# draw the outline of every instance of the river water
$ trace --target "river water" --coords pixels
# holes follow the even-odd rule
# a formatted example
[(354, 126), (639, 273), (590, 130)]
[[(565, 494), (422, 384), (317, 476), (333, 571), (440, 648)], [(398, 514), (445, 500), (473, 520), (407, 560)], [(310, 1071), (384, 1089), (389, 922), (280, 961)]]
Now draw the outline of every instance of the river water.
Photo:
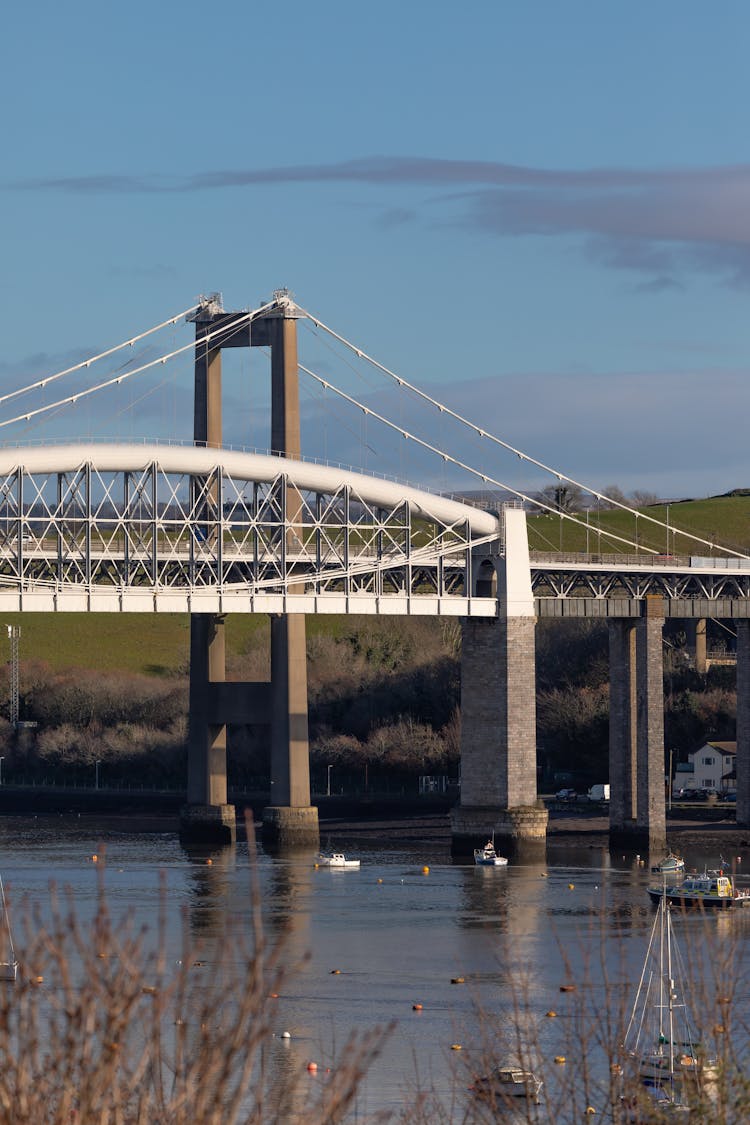
[[(166, 940), (176, 958), (184, 916), (193, 934), (206, 938), (205, 971), (211, 971), (211, 940), (228, 913), (249, 926), (250, 866), (256, 865), (266, 929), (272, 936), (284, 930), (288, 962), (302, 962), (274, 1002), (280, 1073), (306, 1074), (308, 1061), (318, 1063), (318, 1075), (303, 1080), (317, 1083), (336, 1065), (349, 1034), (396, 1021), (382, 1053), (361, 1085), (353, 1120), (369, 1121), (377, 1111), (399, 1112), (420, 1090), (429, 1091), (448, 1121), (461, 1121), (472, 1075), (485, 1069), (489, 1058), (501, 1060), (531, 1052), (544, 1073), (546, 1101), (538, 1120), (551, 1120), (554, 1101), (556, 1120), (579, 1120), (585, 1105), (603, 1101), (608, 1060), (602, 1041), (608, 1021), (620, 1017), (635, 991), (654, 914), (645, 889), (653, 877), (634, 855), (612, 856), (606, 848), (549, 844), (545, 860), (496, 870), (453, 863), (445, 843), (337, 842), (336, 847), (361, 860), (360, 870), (316, 869), (314, 852), (276, 858), (259, 849), (254, 860), (245, 841), (219, 852), (187, 853), (172, 832), (129, 832), (85, 819), (0, 819), (1, 872), (13, 917), (25, 899), (37, 906), (43, 921), (50, 913), (50, 883), (69, 888), (81, 919), (93, 915), (102, 869), (110, 911), (116, 917), (131, 911), (155, 932), (159, 901), (166, 902)], [(676, 919), (680, 945), (690, 968), (698, 1018), (709, 1036), (727, 1015), (721, 1004), (731, 995), (734, 1027), (747, 1032), (750, 1002), (742, 960), (750, 926), (750, 910)], [(686, 850), (688, 866), (716, 866), (718, 855)], [(743, 858), (750, 873), (750, 855), (724, 857), (741, 872)], [(608, 1120), (605, 1104), (597, 1104), (598, 1120)]]

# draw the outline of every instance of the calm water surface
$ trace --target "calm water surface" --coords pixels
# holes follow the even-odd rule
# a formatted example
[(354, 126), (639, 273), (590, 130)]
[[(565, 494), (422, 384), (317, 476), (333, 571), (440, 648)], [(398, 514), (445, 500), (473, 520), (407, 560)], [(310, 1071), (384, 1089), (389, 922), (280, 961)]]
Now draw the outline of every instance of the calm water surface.
[[(362, 1087), (356, 1117), (363, 1122), (378, 1109), (397, 1109), (417, 1086), (432, 1088), (447, 1106), (456, 1088), (463, 1098), (473, 1067), (480, 1069), (483, 1050), (506, 1058), (519, 1024), (547, 1061), (570, 1050), (576, 1036), (574, 1006), (582, 996), (602, 1013), (633, 994), (654, 915), (645, 889), (653, 878), (634, 856), (611, 856), (605, 849), (549, 845), (545, 862), (491, 870), (452, 863), (446, 847), (399, 845), (392, 840), (380, 848), (337, 841), (336, 847), (361, 860), (360, 870), (314, 869), (315, 852), (282, 859), (258, 852), (257, 863), (266, 925), (272, 933), (289, 924), (289, 961), (310, 955), (277, 1000), (277, 1032), (289, 1031), (291, 1041), (277, 1040), (280, 1073), (306, 1071), (307, 1062), (315, 1059), (324, 1075), (351, 1032), (397, 1021), (396, 1027)], [(206, 971), (210, 971), (210, 939), (227, 913), (249, 923), (249, 854), (245, 842), (210, 856), (185, 852), (173, 832), (133, 834), (85, 820), (0, 819), (1, 871), (10, 902), (17, 907), (26, 896), (48, 916), (51, 882), (71, 888), (81, 918), (92, 914), (96, 906), (98, 869), (91, 855), (105, 855), (107, 898), (115, 918), (129, 911), (154, 929), (163, 885), (167, 887), (168, 941), (179, 956), (182, 914), (186, 913), (193, 932), (207, 939)], [(750, 930), (750, 910), (708, 918), (678, 918), (679, 940), (697, 975), (710, 974), (722, 948), (736, 945), (741, 955)], [(736, 1023), (747, 1020), (750, 998), (740, 969), (732, 969)], [(686, 853), (689, 866), (717, 865), (717, 854)], [(578, 982), (576, 996), (559, 992), (561, 983)], [(750, 874), (750, 854), (742, 857)]]

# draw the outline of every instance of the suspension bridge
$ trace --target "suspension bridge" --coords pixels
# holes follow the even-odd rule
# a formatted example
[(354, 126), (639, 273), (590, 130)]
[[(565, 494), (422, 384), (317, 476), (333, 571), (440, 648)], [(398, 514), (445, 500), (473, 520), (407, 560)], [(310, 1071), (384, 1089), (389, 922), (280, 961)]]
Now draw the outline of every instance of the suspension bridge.
[[(610, 829), (613, 839), (657, 849), (665, 843), (662, 630), (666, 617), (734, 619), (738, 635), (737, 822), (750, 824), (750, 557), (660, 520), (546, 465), (395, 373), (280, 291), (254, 309), (227, 313), (216, 294), (105, 351), (0, 395), (0, 429), (13, 438), (50, 418), (58, 420), (185, 359), (192, 365), (192, 434), (171, 433), (168, 441), (81, 440), (0, 447), (0, 608), (6, 612), (188, 612), (191, 616), (191, 666), (186, 834), (232, 838), (235, 818), (226, 791), (226, 726), (236, 721), (270, 726), (272, 788), (263, 828), (272, 839), (302, 843), (317, 838), (317, 810), (310, 805), (304, 616), (316, 613), (455, 616), (462, 620), (462, 780), (460, 805), (453, 811), (453, 844), (461, 851), (492, 832), (519, 846), (544, 840), (548, 815), (536, 797), (534, 622), (540, 616), (608, 618), (610, 635)], [(300, 376), (325, 396), (325, 415), (332, 400), (475, 485), (453, 494), (302, 456)], [(633, 534), (612, 527), (598, 534), (597, 552), (529, 551), (526, 515), (532, 509), (589, 531), (588, 515), (566, 511), (543, 491), (526, 490), (487, 466), (487, 451), (589, 495), (593, 504), (621, 511), (633, 522)], [(271, 355), (270, 441), (262, 452), (225, 444), (222, 420), (222, 353), (256, 347)], [(377, 395), (353, 393), (299, 360), (298, 325), (331, 342), (350, 367), (366, 368), (423, 410), (421, 430), (377, 406)], [(224, 616), (231, 613), (271, 614), (271, 680), (267, 683), (227, 683), (224, 665)], [(483, 446), (481, 467), (436, 437), (446, 421)], [(194, 339), (159, 350), (151, 338), (178, 325), (194, 325)], [(663, 542), (680, 545), (680, 554), (660, 551)]]

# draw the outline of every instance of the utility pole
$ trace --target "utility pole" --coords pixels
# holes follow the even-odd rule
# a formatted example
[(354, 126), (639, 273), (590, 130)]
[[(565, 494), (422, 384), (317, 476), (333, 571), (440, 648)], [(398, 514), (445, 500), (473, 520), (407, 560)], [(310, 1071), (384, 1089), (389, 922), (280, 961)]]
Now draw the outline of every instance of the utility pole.
[(7, 629), (10, 646), (10, 722), (16, 729), (19, 719), (19, 652), (20, 626), (8, 624)]

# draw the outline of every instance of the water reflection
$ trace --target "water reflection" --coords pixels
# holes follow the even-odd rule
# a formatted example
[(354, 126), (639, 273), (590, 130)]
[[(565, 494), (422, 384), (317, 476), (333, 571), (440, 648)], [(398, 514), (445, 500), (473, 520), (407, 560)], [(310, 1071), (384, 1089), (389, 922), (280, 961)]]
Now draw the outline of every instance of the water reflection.
[(459, 918), (461, 925), (468, 929), (477, 929), (499, 933), (507, 932), (508, 908), (508, 868), (475, 866), (461, 869), (462, 906), (459, 912)]
[(182, 848), (190, 864), (189, 873), (189, 910), (190, 930), (194, 937), (214, 937), (224, 930), (237, 864), (236, 845), (207, 847), (189, 846), (183, 844)]

